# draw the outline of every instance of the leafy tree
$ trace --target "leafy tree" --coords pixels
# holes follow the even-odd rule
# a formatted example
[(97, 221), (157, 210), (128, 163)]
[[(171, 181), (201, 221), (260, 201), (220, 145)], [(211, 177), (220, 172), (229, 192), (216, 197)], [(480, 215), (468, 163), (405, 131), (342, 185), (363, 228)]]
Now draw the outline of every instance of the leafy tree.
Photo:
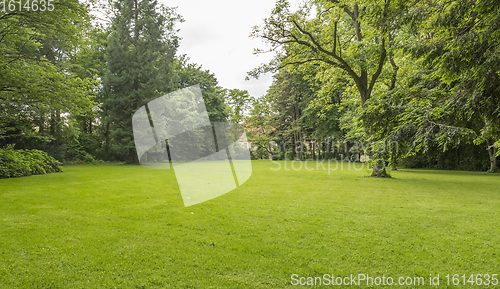
[[(335, 68), (348, 75), (358, 90), (362, 105), (369, 99), (378, 79), (382, 73), (387, 55), (387, 41), (392, 41), (388, 29), (391, 10), (397, 9), (391, 6), (392, 1), (385, 1), (384, 5), (380, 6), (376, 3), (368, 3), (361, 5), (355, 2), (345, 1), (312, 1), (295, 13), (290, 12), (287, 0), (278, 0), (270, 17), (264, 20), (264, 25), (260, 27), (254, 26), (251, 36), (260, 38), (271, 45), (271, 51), (276, 52), (276, 57), (270, 64), (261, 66), (248, 74), (256, 77), (261, 73), (272, 71), (288, 65), (300, 65), (312, 62), (324, 64), (328, 68)], [(258, 49), (257, 53), (264, 52)]]
[(242, 123), (245, 118), (245, 113), (247, 113), (250, 107), (250, 102), (251, 104), (252, 99), (247, 90), (243, 90), (235, 89), (229, 89), (225, 97), (226, 101), (226, 104), (228, 108), (229, 121), (236, 123)]
[[(325, 67), (324, 72), (335, 71), (333, 78), (339, 78), (343, 74), (347, 75), (349, 80), (353, 82), (358, 92), (362, 107), (371, 96), (384, 69), (387, 57), (392, 55), (387, 51), (393, 43), (391, 18), (400, 12), (401, 2), (388, 0), (381, 4), (373, 2), (360, 3), (348, 1), (327, 1), (321, 0), (311, 1), (295, 13), (289, 12), (289, 3), (285, 0), (278, 0), (270, 17), (264, 20), (264, 25), (253, 29), (252, 36), (261, 38), (271, 46), (271, 51), (276, 52), (276, 57), (270, 64), (262, 66), (248, 74), (256, 77), (261, 73), (274, 70), (289, 65), (301, 65), (309, 63), (319, 63)], [(375, 166), (374, 176), (386, 176), (385, 167)], [(392, 74), (397, 74), (397, 67), (391, 58)]]
[(226, 92), (223, 88), (218, 85), (218, 81), (213, 73), (207, 70), (203, 70), (201, 66), (193, 63), (188, 63), (189, 59), (185, 54), (175, 60), (175, 71), (178, 77), (177, 88), (184, 88), (199, 84), (200, 86), (208, 114), (211, 122), (223, 122), (227, 120), (228, 114), (224, 101)]
[[(423, 110), (417, 123), (418, 131), (425, 131), (427, 134), (419, 134), (423, 144), (428, 139), (436, 139), (442, 147), (457, 144), (475, 135), (474, 143), (478, 145), (485, 143), (489, 153), (490, 171), (496, 171), (498, 150), (494, 144), (500, 137), (500, 69), (499, 71), (500, 58), (496, 52), (500, 44), (499, 40), (500, 17), (497, 12), (500, 7), (498, 1), (481, 1), (461, 0), (459, 1), (433, 1), (417, 4), (409, 11), (412, 21), (409, 26), (414, 29), (416, 41), (407, 41), (406, 45), (413, 56), (424, 58), (423, 66), (428, 73), (419, 84), (413, 86), (415, 92), (426, 96), (427, 108)], [(433, 86), (432, 90), (428, 90), (429, 84)], [(410, 122), (409, 117), (403, 121)], [(428, 104), (433, 104), (430, 108)]]
[[(334, 90), (327, 96), (318, 96), (323, 82), (316, 80), (317, 72), (314, 66), (304, 66), (297, 69), (282, 68), (274, 77), (273, 83), (265, 97), (260, 98), (253, 102), (250, 116), (245, 120), (246, 126), (250, 131), (252, 143), (256, 148), (256, 154), (263, 156), (275, 153), (272, 143), (278, 144), (282, 149), (286, 142), (287, 157), (302, 159), (306, 157), (318, 158), (333, 157), (322, 153), (328, 150), (327, 141), (333, 137), (339, 138), (342, 134), (339, 127), (339, 119), (338, 110), (334, 106), (339, 102), (340, 90)], [(282, 151), (281, 158), (286, 157)]]
[(303, 86), (302, 75), (283, 69), (279, 73), (274, 76), (273, 84), (268, 91), (267, 96), (271, 105), (272, 117), (270, 121), (271, 126), (275, 128), (271, 135), (278, 141), (290, 158), (297, 158), (302, 161), (303, 156), (305, 135), (302, 118), (304, 106), (303, 100), (305, 96), (310, 90)]
[(265, 96), (259, 98), (253, 99), (250, 111), (249, 116), (245, 118), (244, 126), (245, 126), (247, 136), (252, 145), (252, 149), (251, 152), (254, 158), (262, 159), (266, 159), (273, 154), (274, 150), (272, 146), (272, 139), (271, 134), (274, 128), (270, 125), (271, 113), (270, 104)]
[(72, 72), (70, 62), (81, 43), (80, 38), (84, 31), (89, 25), (89, 16), (85, 6), (77, 1), (67, 0), (53, 2), (54, 10), (35, 13), (24, 10), (20, 11), (0, 12), (0, 76), (0, 115), (0, 142), (5, 144), (14, 143), (20, 148), (39, 148), (48, 149), (52, 155), (56, 155), (61, 160), (64, 156), (64, 151), (61, 143), (62, 115), (65, 113), (83, 111), (92, 106), (91, 96), (95, 83), (94, 78), (80, 77)]

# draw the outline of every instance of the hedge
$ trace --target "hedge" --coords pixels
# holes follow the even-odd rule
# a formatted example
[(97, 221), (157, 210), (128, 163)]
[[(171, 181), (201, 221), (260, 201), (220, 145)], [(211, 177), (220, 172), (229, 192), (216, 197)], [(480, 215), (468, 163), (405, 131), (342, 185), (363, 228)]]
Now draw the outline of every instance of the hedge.
[(52, 157), (47, 155), (45, 152), (38, 150), (15, 150), (10, 147), (2, 149), (0, 147), (0, 178), (19, 177), (40, 174), (44, 174), (56, 172), (62, 172), (61, 163)]

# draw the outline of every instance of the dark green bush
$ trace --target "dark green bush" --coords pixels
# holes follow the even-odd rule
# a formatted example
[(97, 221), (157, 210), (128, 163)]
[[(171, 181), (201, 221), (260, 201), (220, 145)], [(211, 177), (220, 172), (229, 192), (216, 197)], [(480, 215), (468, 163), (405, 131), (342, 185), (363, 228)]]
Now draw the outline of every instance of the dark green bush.
[(54, 158), (49, 156), (45, 152), (38, 150), (15, 150), (10, 146), (0, 150), (0, 178), (20, 177), (25, 176), (58, 172), (62, 172), (61, 163)]

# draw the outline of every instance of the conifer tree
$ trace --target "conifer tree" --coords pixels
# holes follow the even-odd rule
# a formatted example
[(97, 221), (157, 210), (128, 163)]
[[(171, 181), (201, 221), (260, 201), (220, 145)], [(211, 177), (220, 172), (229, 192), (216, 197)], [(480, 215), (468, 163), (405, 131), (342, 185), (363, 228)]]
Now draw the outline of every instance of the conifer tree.
[(107, 61), (108, 69), (103, 80), (105, 97), (103, 107), (107, 129), (106, 148), (112, 147), (116, 159), (138, 164), (134, 143), (132, 127), (132, 117), (135, 111), (150, 101), (164, 94), (174, 90), (177, 77), (174, 72), (173, 62), (178, 44), (178, 39), (175, 35), (174, 24), (182, 19), (176, 13), (174, 9), (159, 6), (155, 0), (120, 0), (114, 3), (117, 13), (113, 20), (107, 53)]

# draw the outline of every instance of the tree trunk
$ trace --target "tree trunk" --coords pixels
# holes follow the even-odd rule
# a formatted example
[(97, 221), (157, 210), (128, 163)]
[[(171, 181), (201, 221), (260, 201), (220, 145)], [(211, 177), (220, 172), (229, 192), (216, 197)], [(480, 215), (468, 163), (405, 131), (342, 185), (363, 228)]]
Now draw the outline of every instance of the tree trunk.
[(41, 113), (41, 114), (39, 122), (39, 132), (42, 136), (43, 135), (45, 127), (45, 124), (44, 113)]
[(396, 171), (397, 169), (397, 161), (396, 157), (392, 156), (391, 155), (391, 160), (390, 162), (391, 166), (391, 170)]
[(361, 104), (364, 109), (366, 101), (370, 98), (370, 91), (365, 87), (366, 83), (362, 83), (362, 86), (357, 86), (359, 94), (360, 92)]
[(312, 159), (315, 159), (316, 158), (315, 154), (316, 146), (314, 141), (312, 139), (310, 143), (311, 145), (312, 155)]
[(133, 164), (140, 165), (139, 159), (135, 149), (131, 148), (129, 150), (129, 154), (128, 158), (130, 163)]
[(351, 158), (350, 148), (351, 150), (350, 142), (348, 141), (344, 143), (345, 155), (346, 159), (350, 162)]
[(50, 122), (50, 135), (53, 136), (54, 136), (56, 128), (56, 120), (55, 111), (51, 111)]
[(490, 169), (491, 172), (497, 172), (498, 169), (497, 164), (497, 160), (496, 153), (497, 149), (494, 149), (492, 155), (491, 157), (490, 155), (490, 160), (491, 164)]
[(391, 176), (388, 173), (387, 175), (385, 162), (386, 161), (377, 159), (377, 160), (374, 161), (374, 166), (373, 171), (371, 177), (380, 177), (387, 178)]
[(108, 121), (107, 120), (105, 132), (104, 134), (105, 138), (105, 155), (107, 156), (109, 155), (110, 147), (110, 122)]
[(295, 131), (293, 134), (294, 141), (293, 146), (292, 155), (291, 159), (294, 160), (295, 160), (295, 159), (297, 155), (297, 134)]
[(498, 148), (494, 145), (490, 144), (493, 142), (487, 141), (488, 147), (488, 152), (490, 160), (490, 169), (488, 172), (494, 173), (498, 171), (497, 162), (497, 157), (496, 155), (498, 151)]
[(391, 146), (390, 148), (391, 150), (390, 160), (391, 170), (397, 170), (398, 161), (397, 156), (397, 152), (395, 148)]

